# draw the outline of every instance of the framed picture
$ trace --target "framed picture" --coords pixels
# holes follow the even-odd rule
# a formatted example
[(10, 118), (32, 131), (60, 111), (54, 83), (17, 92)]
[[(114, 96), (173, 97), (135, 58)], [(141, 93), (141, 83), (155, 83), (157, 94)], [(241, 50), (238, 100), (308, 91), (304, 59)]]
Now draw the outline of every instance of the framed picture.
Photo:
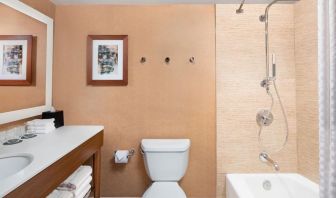
[(20, 86), (31, 85), (32, 81), (32, 48), (33, 36), (25, 35), (0, 35), (0, 86)]
[(128, 83), (128, 35), (89, 35), (87, 41), (87, 83), (90, 85), (97, 85), (106, 86), (110, 85), (121, 86), (126, 86)]

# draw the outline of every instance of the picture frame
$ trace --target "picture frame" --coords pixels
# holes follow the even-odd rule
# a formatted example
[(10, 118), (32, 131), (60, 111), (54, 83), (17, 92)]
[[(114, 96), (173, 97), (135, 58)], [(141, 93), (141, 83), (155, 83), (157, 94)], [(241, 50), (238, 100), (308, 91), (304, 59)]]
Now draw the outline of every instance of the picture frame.
[(87, 85), (110, 86), (126, 86), (128, 83), (128, 35), (88, 35), (87, 40)]
[(32, 55), (33, 35), (0, 35), (0, 86), (28, 86), (32, 84)]

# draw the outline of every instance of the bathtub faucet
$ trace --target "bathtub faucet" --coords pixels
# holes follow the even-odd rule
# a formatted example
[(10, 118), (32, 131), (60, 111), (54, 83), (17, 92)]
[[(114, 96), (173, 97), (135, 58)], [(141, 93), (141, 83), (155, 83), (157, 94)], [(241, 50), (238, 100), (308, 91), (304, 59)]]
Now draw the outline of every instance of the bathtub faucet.
[(275, 171), (279, 171), (280, 169), (279, 165), (278, 164), (278, 163), (271, 159), (267, 153), (266, 152), (262, 152), (259, 154), (259, 158), (262, 162), (271, 164), (274, 168)]

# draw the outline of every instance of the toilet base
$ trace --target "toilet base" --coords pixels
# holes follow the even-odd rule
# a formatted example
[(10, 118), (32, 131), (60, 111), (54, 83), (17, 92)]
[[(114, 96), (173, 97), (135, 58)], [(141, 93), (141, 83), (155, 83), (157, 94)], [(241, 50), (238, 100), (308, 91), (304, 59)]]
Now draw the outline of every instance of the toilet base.
[(142, 198), (187, 198), (186, 195), (182, 189), (177, 182), (155, 182), (147, 189)]

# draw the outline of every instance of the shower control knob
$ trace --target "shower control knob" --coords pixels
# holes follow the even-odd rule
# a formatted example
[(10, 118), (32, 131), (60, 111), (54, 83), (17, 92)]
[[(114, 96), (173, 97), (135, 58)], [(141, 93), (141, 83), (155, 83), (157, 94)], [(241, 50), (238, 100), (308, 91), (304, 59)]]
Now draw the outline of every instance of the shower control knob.
[(268, 126), (272, 123), (274, 118), (273, 117), (273, 113), (268, 110), (262, 110), (258, 112), (256, 118), (257, 124), (260, 126)]

